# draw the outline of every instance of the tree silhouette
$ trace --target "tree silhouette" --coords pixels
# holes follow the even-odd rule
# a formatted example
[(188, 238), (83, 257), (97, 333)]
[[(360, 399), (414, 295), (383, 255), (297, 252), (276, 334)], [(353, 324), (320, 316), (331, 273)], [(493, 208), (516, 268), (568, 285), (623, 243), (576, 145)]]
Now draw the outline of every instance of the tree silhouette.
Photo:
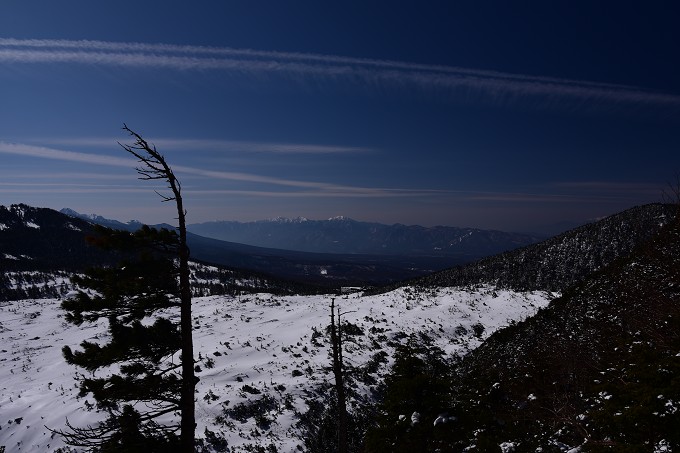
[[(334, 296), (331, 300), (330, 312), (331, 322), (330, 326), (332, 361), (332, 366), (335, 382), (335, 388), (337, 396), (338, 438), (338, 453), (347, 453), (347, 418), (346, 399), (344, 377), (342, 349), (342, 342), (341, 313), (335, 308), (335, 300)], [(337, 313), (338, 320), (336, 325), (335, 317)]]
[(137, 133), (133, 131), (124, 124), (123, 129), (131, 135), (135, 140), (132, 145), (121, 144), (124, 150), (136, 157), (141, 165), (136, 169), (142, 180), (162, 180), (166, 182), (171, 192), (168, 196), (157, 192), (164, 202), (175, 201), (178, 222), (179, 244), (178, 248), (180, 307), (181, 314), (180, 318), (182, 379), (181, 398), (181, 445), (184, 452), (193, 452), (195, 447), (195, 413), (194, 396), (197, 379), (194, 372), (191, 303), (190, 273), (188, 264), (189, 252), (187, 244), (186, 215), (181, 194), (181, 185), (161, 154)]
[[(79, 350), (74, 351), (67, 345), (62, 350), (67, 363), (80, 367), (92, 374), (79, 376), (81, 397), (91, 393), (96, 402), (96, 408), (108, 414), (107, 420), (95, 426), (74, 427), (67, 421), (68, 431), (57, 431), (68, 445), (87, 447), (93, 451), (156, 451), (176, 445), (179, 425), (171, 423), (159, 424), (155, 420), (164, 415), (179, 412), (182, 377), (178, 372), (181, 365), (174, 360), (181, 346), (181, 333), (176, 322), (169, 318), (179, 305), (178, 270), (174, 257), (179, 244), (176, 232), (163, 229), (157, 230), (145, 227), (134, 233), (98, 228), (100, 235), (89, 240), (96, 245), (115, 251), (121, 256), (120, 265), (107, 268), (93, 268), (83, 276), (74, 276), (74, 281), (82, 290), (74, 297), (62, 301), (66, 321), (79, 325), (96, 322), (101, 319), (108, 320), (108, 342), (83, 341)], [(163, 310), (169, 314), (161, 316), (158, 310)], [(104, 371), (103, 376), (95, 376), (98, 371)]]
[(676, 172), (673, 179), (667, 182), (666, 186), (662, 192), (662, 197), (664, 201), (669, 204), (673, 204), (676, 208), (676, 220), (680, 221), (680, 172)]
[[(142, 180), (166, 181), (170, 194), (156, 193), (166, 202), (174, 202), (177, 211), (178, 231), (157, 230), (146, 227), (134, 234), (103, 229), (104, 234), (93, 240), (97, 245), (119, 251), (126, 261), (118, 267), (93, 269), (84, 278), (77, 280), (81, 287), (89, 288), (95, 292), (80, 291), (77, 297), (63, 302), (62, 307), (68, 311), (67, 320), (79, 324), (105, 318), (109, 323), (110, 342), (104, 345), (86, 341), (81, 344), (82, 350), (73, 352), (68, 346), (63, 350), (66, 361), (92, 372), (116, 364), (119, 371), (100, 378), (80, 376), (81, 395), (92, 393), (99, 409), (108, 412), (108, 420), (98, 425), (84, 428), (74, 427), (67, 422), (68, 431), (55, 431), (63, 436), (67, 444), (88, 447), (95, 451), (156, 451), (167, 446), (177, 451), (195, 452), (195, 417), (194, 394), (197, 381), (194, 368), (191, 309), (191, 294), (185, 211), (181, 194), (181, 185), (163, 156), (137, 133), (124, 124), (123, 129), (134, 138), (133, 144), (120, 144), (124, 150), (137, 158), (139, 165), (136, 169)], [(165, 310), (179, 307), (179, 325), (158, 314), (158, 310)], [(171, 413), (180, 413), (180, 424), (161, 424), (155, 419)], [(149, 325), (148, 316), (156, 319)], [(179, 443), (176, 434), (179, 429)]]

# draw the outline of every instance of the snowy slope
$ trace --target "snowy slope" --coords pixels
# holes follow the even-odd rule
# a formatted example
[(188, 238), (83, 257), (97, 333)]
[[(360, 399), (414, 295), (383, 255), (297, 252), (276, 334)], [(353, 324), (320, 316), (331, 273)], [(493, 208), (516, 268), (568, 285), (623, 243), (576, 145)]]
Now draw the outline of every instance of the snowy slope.
[[(196, 357), (201, 357), (196, 409), (198, 423), (197, 436), (204, 437), (208, 431), (225, 438), (230, 448), (273, 444), (279, 452), (293, 451), (301, 442), (295, 427), (295, 411), (306, 411), (304, 397), (310, 397), (315, 387), (331, 379), (328, 370), (328, 344), (324, 331), (329, 322), (329, 296), (274, 296), (270, 294), (234, 296), (211, 296), (194, 299), (194, 343)], [(85, 339), (105, 339), (106, 323), (81, 327), (65, 323), (57, 299), (1, 302), (0, 309), (0, 444), (10, 451), (53, 451), (64, 444), (45, 427), (63, 429), (67, 417), (75, 427), (93, 423), (104, 416), (86, 408), (94, 400), (79, 397), (75, 376), (80, 370), (66, 364), (61, 355), (62, 345), (76, 347)], [(379, 378), (387, 371), (394, 347), (410, 333), (421, 331), (431, 332), (436, 344), (450, 354), (462, 354), (479, 345), (481, 340), (500, 327), (533, 314), (555, 296), (544, 292), (513, 292), (484, 287), (469, 289), (443, 288), (423, 290), (405, 287), (386, 294), (371, 296), (351, 294), (336, 297), (336, 302), (345, 314), (344, 319), (358, 326), (362, 332), (348, 348), (345, 357), (357, 366), (367, 363), (381, 351), (386, 351), (388, 359), (377, 372)], [(480, 328), (476, 324), (484, 325), (484, 333), (476, 338)], [(259, 414), (253, 414), (253, 407), (259, 408)]]

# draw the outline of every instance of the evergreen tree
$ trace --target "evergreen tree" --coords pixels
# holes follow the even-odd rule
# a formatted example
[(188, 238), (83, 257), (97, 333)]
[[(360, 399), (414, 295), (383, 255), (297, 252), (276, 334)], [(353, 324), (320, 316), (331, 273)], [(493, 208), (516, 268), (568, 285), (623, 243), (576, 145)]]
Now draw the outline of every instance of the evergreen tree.
[(195, 449), (195, 389), (198, 379), (195, 375), (193, 353), (192, 318), (192, 299), (190, 282), (189, 257), (189, 249), (187, 245), (186, 212), (183, 206), (183, 199), (181, 193), (181, 185), (165, 159), (154, 146), (150, 144), (138, 134), (124, 125), (123, 130), (129, 133), (136, 141), (131, 145), (121, 145), (125, 151), (137, 158), (140, 165), (137, 169), (141, 179), (154, 181), (158, 180), (165, 181), (171, 195), (163, 195), (157, 192), (164, 202), (174, 202), (176, 208), (178, 224), (178, 245), (177, 250), (180, 310), (181, 356), (181, 394), (180, 399), (181, 421), (181, 451), (188, 453), (193, 453)]
[(66, 345), (63, 349), (65, 360), (90, 372), (90, 376), (80, 375), (80, 396), (92, 394), (96, 402), (96, 408), (108, 413), (108, 418), (98, 426), (74, 427), (67, 423), (69, 431), (59, 431), (68, 445), (89, 447), (93, 451), (156, 451), (179, 443), (175, 433), (180, 429), (178, 423), (160, 424), (155, 421), (159, 416), (179, 413), (181, 386), (180, 363), (175, 360), (181, 347), (181, 332), (177, 323), (171, 320), (169, 316), (176, 315), (179, 307), (178, 267), (175, 259), (178, 242), (177, 234), (173, 231), (152, 229), (146, 226), (134, 233), (98, 228), (102, 235), (92, 240), (96, 245), (117, 251), (122, 259), (117, 267), (91, 269), (84, 276), (74, 277), (75, 283), (88, 291), (81, 290), (76, 297), (63, 300), (62, 307), (67, 313), (64, 319), (77, 325), (96, 322), (101, 319), (108, 320), (109, 341), (105, 343), (84, 341), (76, 352)]
[[(170, 194), (164, 195), (157, 192), (165, 202), (175, 202), (178, 222), (177, 232), (146, 228), (134, 236), (132, 249), (127, 239), (119, 233), (101, 241), (104, 247), (120, 246), (125, 250), (139, 251), (138, 259), (119, 268), (94, 270), (83, 283), (98, 292), (94, 297), (82, 292), (72, 301), (65, 301), (64, 308), (70, 312), (68, 319), (76, 323), (108, 317), (111, 343), (103, 346), (86, 342), (82, 344), (83, 350), (76, 353), (65, 347), (64, 354), (67, 361), (93, 371), (112, 364), (120, 364), (120, 373), (98, 379), (81, 377), (81, 393), (92, 392), (99, 408), (107, 410), (110, 415), (106, 422), (95, 427), (77, 428), (67, 424), (70, 432), (60, 432), (69, 444), (87, 446), (96, 451), (135, 451), (143, 449), (155, 451), (169, 444), (179, 445), (179, 451), (190, 453), (195, 451), (195, 389), (197, 381), (194, 368), (191, 309), (191, 293), (185, 210), (179, 181), (161, 154), (138, 134), (124, 125), (123, 129), (135, 139), (133, 144), (120, 146), (139, 161), (137, 169), (141, 180), (166, 181)], [(179, 326), (157, 315), (151, 326), (141, 321), (158, 310), (179, 306)], [(157, 417), (178, 411), (181, 417), (179, 425), (161, 425), (154, 422)], [(167, 362), (179, 350), (179, 362)], [(179, 443), (174, 433), (180, 430)], [(145, 407), (140, 413), (136, 406)]]

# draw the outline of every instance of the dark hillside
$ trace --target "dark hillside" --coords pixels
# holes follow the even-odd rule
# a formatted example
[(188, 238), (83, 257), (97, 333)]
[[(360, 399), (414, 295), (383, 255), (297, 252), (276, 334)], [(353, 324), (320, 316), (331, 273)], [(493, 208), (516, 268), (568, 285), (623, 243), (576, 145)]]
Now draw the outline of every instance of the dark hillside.
[[(49, 209), (32, 207), (20, 204), (7, 207), (0, 206), (0, 294), (0, 300), (16, 300), (28, 298), (56, 298), (64, 295), (73, 288), (70, 279), (72, 274), (82, 272), (91, 267), (106, 265), (116, 265), (122, 258), (120, 253), (90, 245), (87, 238), (99, 236), (102, 227), (84, 219), (68, 215)], [(216, 264), (210, 265), (193, 262), (192, 267), (192, 285), (195, 295), (226, 294), (224, 293), (266, 291), (278, 294), (306, 294), (323, 292), (323, 288), (301, 282), (294, 282), (270, 276), (264, 273)]]
[(417, 280), (417, 284), (441, 286), (461, 286), (482, 283), (491, 283), (503, 288), (522, 290), (538, 290), (561, 291), (580, 281), (589, 274), (607, 265), (617, 258), (625, 256), (631, 252), (633, 248), (655, 233), (675, 215), (675, 206), (668, 204), (651, 204), (633, 208), (590, 224), (572, 230), (539, 243), (480, 260), (474, 263), (445, 270)]
[[(498, 332), (462, 360), (452, 371), (453, 386), (438, 395), (438, 402), (422, 409), (414, 405), (410, 410), (423, 412), (421, 432), (418, 440), (406, 429), (385, 422), (398, 415), (389, 414), (372, 435), (374, 450), (396, 440), (394, 451), (460, 451), (483, 452), (537, 451), (548, 452), (571, 451), (653, 452), (674, 451), (680, 447), (680, 286), (680, 223), (676, 219), (651, 239), (634, 248), (630, 256), (617, 260), (565, 294), (535, 316)], [(457, 420), (433, 426), (434, 417), (445, 411)]]
[(84, 265), (95, 265), (113, 262), (111, 254), (92, 246), (86, 244), (85, 237), (95, 235), (95, 225), (78, 218), (69, 217), (51, 209), (30, 207), (22, 204), (8, 206), (0, 206), (0, 268), (4, 270), (27, 271), (41, 271), (58, 269), (68, 271), (82, 270)]

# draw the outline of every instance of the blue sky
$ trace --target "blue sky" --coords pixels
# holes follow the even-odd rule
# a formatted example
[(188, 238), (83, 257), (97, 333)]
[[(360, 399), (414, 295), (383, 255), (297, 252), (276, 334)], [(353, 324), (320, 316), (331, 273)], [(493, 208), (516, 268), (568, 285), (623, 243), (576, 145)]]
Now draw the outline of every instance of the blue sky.
[(255, 220), (281, 216), (320, 219), (342, 214), (359, 220), (409, 224), (465, 226), (520, 231), (538, 230), (544, 225), (602, 217), (642, 203), (660, 201), (663, 186), (680, 171), (680, 12), (674, 2), (348, 2), (276, 1), (118, 2), (5, 0), (0, 5), (0, 204), (22, 203), (59, 209), (63, 207), (123, 220), (136, 219), (150, 223), (173, 222), (173, 208), (159, 199), (151, 183), (137, 180), (133, 162), (116, 143), (130, 140), (120, 129), (124, 123), (158, 146), (181, 180), (190, 224), (210, 220)]

